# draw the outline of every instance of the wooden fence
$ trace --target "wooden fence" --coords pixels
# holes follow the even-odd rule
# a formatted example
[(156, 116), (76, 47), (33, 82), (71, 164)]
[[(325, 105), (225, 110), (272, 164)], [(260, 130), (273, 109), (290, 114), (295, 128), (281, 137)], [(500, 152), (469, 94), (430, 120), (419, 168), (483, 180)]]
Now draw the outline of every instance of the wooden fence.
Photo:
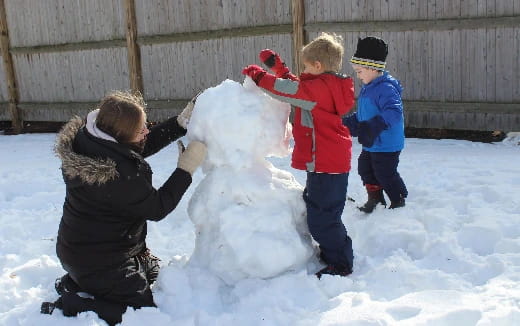
[(298, 49), (307, 41), (324, 32), (333, 32), (344, 37), (345, 53), (343, 72), (353, 74), (349, 61), (354, 52), (358, 37), (373, 35), (381, 37), (389, 43), (387, 69), (404, 84), (406, 126), (421, 128), (520, 131), (520, 0), (429, 0), (415, 1), (393, 0), (208, 0), (78, 0), (0, 0), (0, 121), (11, 121), (15, 130), (22, 131), (24, 121), (66, 121), (73, 115), (87, 113), (109, 90), (130, 89), (142, 91), (148, 104), (150, 119), (156, 121), (177, 114), (187, 100), (200, 90), (217, 85), (227, 78), (242, 81), (241, 69), (245, 64), (258, 63), (257, 54), (263, 48), (276, 49), (295, 72), (299, 69)]

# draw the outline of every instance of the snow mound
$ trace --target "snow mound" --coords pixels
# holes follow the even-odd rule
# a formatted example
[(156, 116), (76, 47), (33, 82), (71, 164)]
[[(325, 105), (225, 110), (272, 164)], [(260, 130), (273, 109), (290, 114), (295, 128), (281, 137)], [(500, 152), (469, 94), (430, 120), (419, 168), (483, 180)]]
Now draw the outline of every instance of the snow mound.
[(506, 138), (501, 142), (507, 145), (520, 146), (520, 132), (511, 132), (507, 133)]

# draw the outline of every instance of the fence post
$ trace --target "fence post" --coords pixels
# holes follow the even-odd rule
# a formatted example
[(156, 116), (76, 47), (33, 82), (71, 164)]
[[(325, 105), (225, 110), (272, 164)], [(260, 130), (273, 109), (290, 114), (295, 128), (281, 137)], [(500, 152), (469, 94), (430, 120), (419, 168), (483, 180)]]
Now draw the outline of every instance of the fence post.
[(141, 59), (139, 46), (137, 42), (137, 22), (135, 8), (135, 0), (122, 0), (124, 1), (126, 28), (126, 36), (128, 55), (130, 86), (135, 93), (137, 91), (143, 94), (144, 90), (142, 78)]
[(11, 116), (13, 133), (16, 134), (21, 133), (23, 125), (21, 112), (18, 107), (19, 97), (14, 66), (11, 54), (9, 50), (10, 46), (6, 13), (4, 0), (0, 0), (0, 49), (3, 60), (8, 91), (8, 97), (9, 101), (8, 106)]
[(300, 49), (303, 47), (305, 40), (305, 36), (304, 27), (305, 21), (304, 0), (292, 0), (292, 11), (293, 31), (292, 35), (293, 41), (293, 60), (295, 72), (298, 76), (303, 70), (303, 64), (301, 61), (301, 57), (299, 54)]

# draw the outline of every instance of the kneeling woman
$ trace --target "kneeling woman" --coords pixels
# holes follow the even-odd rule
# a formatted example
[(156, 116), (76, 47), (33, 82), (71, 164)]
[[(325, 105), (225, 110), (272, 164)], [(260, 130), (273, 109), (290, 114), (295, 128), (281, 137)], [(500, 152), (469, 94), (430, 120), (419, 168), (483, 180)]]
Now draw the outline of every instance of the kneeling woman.
[[(61, 296), (56, 302), (42, 304), (42, 313), (51, 313), (55, 307), (62, 309), (65, 316), (73, 316), (82, 311), (94, 311), (110, 324), (118, 323), (127, 307), (137, 308), (155, 305), (150, 287), (157, 277), (159, 269), (159, 259), (150, 254), (146, 244), (147, 220), (158, 221), (164, 218), (176, 207), (192, 181), (192, 174), (202, 162), (206, 154), (206, 146), (199, 142), (191, 142), (185, 150), (181, 150), (176, 168), (160, 189), (153, 188), (151, 167), (144, 159), (186, 134), (186, 126), (193, 108), (193, 99), (181, 114), (164, 122), (149, 130), (146, 123), (145, 105), (142, 97), (123, 92), (115, 92), (102, 99), (99, 108), (89, 113), (85, 121), (79, 118), (74, 118), (66, 124), (58, 136), (55, 150), (62, 162), (62, 173), (67, 188), (62, 218), (59, 227), (56, 250), (61, 263), (67, 274), (56, 281), (56, 289)], [(87, 292), (94, 299), (78, 296), (77, 292)]]

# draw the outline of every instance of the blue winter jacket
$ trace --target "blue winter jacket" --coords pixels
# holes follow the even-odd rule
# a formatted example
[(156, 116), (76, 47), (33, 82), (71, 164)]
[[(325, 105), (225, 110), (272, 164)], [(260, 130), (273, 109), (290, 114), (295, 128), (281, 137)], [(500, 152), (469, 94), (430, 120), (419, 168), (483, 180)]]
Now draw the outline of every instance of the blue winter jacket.
[(369, 120), (375, 116), (380, 115), (386, 123), (387, 128), (376, 138), (372, 147), (363, 147), (363, 150), (371, 152), (395, 152), (404, 149), (404, 123), (403, 106), (401, 98), (402, 87), (399, 81), (393, 78), (386, 70), (383, 75), (363, 86), (358, 97), (357, 104), (357, 117), (360, 122)]

